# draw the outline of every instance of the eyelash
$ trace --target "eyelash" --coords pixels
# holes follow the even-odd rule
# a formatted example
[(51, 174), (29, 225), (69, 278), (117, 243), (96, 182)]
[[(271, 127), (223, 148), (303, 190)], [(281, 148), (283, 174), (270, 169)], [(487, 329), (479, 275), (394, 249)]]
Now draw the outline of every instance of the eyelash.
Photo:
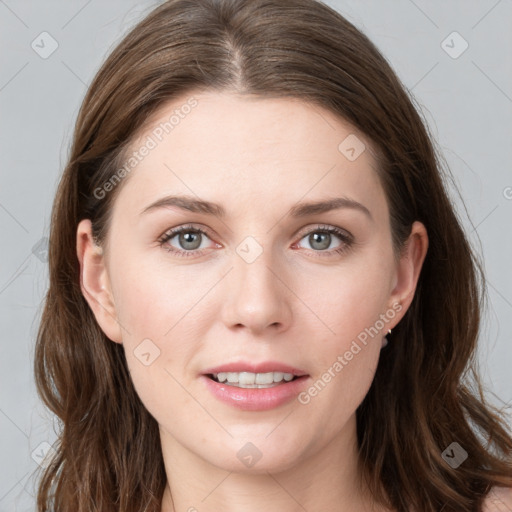
[[(327, 233), (337, 235), (343, 244), (340, 247), (327, 251), (309, 249), (308, 251), (314, 252), (319, 257), (332, 257), (346, 252), (353, 247), (354, 241), (351, 235), (344, 231), (336, 227), (332, 226), (319, 225), (313, 229), (302, 234), (299, 241), (313, 233)], [(186, 251), (177, 249), (171, 246), (163, 247), (166, 243), (182, 232), (190, 232), (199, 233), (210, 238), (208, 232), (192, 225), (185, 225), (168, 231), (161, 236), (158, 240), (159, 245), (167, 251), (175, 254), (180, 257), (188, 257), (201, 255), (204, 250), (190, 250)]]

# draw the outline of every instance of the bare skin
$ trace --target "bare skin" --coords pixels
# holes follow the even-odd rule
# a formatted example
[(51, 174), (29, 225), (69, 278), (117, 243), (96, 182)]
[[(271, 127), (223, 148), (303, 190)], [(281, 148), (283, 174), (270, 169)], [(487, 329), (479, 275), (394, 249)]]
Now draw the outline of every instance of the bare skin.
[[(360, 511), (385, 511), (372, 499), (361, 480), (357, 455), (356, 412), (373, 380), (386, 332), (397, 324), (410, 306), (429, 243), (424, 225), (414, 222), (407, 248), (398, 256), (393, 252), (388, 207), (368, 141), (344, 121), (325, 110), (294, 99), (251, 99), (236, 94), (212, 92), (195, 93), (198, 105), (137, 164), (124, 183), (115, 202), (106, 246), (101, 250), (92, 242), (90, 221), (82, 220), (77, 231), (77, 252), (81, 267), (82, 289), (103, 331), (113, 342), (123, 344), (134, 385), (143, 403), (158, 422), (168, 483), (161, 512)], [(306, 372), (300, 401), (298, 397), (268, 410), (246, 411), (220, 401), (204, 384), (204, 369), (239, 361), (283, 363)], [(225, 209), (225, 217), (188, 211), (172, 206), (146, 209), (158, 200), (169, 195), (185, 195), (217, 203)], [(339, 208), (295, 218), (288, 211), (297, 204), (340, 197), (348, 200)], [(133, 148), (138, 149), (161, 121), (168, 120), (174, 109), (183, 104), (190, 95), (162, 108)], [(339, 146), (352, 133), (366, 148), (351, 161)], [(162, 243), (162, 234), (181, 226), (188, 226), (188, 240), (199, 239), (198, 248), (185, 247), (179, 234)], [(250, 442), (262, 456), (250, 468), (236, 455)], [(249, 264), (239, 247), (261, 252)], [(139, 347), (145, 339), (146, 364), (142, 362)], [(320, 391), (309, 391), (320, 378), (325, 384)], [(342, 235), (324, 232), (331, 227), (340, 229)], [(364, 344), (359, 340), (373, 327)]]

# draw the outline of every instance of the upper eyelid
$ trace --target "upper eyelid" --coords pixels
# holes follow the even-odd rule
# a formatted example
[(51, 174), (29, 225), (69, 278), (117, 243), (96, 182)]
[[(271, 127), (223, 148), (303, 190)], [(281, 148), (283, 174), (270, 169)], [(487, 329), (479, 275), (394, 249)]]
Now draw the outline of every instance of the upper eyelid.
[(207, 228), (201, 225), (192, 225), (187, 224), (183, 225), (168, 229), (158, 238), (160, 240), (168, 236), (173, 237), (181, 232), (192, 231), (196, 231), (201, 232), (212, 238), (210, 234), (211, 231)]
[(335, 226), (327, 224), (317, 224), (316, 226), (307, 228), (304, 228), (304, 231), (301, 229), (297, 234), (301, 233), (308, 234), (312, 232), (325, 230), (328, 231), (339, 231), (345, 233), (347, 236), (352, 237), (352, 234), (347, 230), (338, 226)]
[[(173, 238), (181, 232), (192, 231), (196, 231), (201, 232), (209, 237), (211, 241), (214, 241), (210, 229), (201, 224), (185, 224), (166, 230), (159, 238), (159, 240), (165, 239), (167, 236), (168, 240)], [(327, 224), (318, 224), (314, 226), (302, 228), (295, 233), (293, 237), (299, 236), (302, 238), (312, 233), (313, 232), (326, 230), (339, 237), (341, 235), (337, 233), (332, 233), (333, 230), (345, 233), (348, 238), (353, 239), (353, 235), (345, 229), (340, 227)]]

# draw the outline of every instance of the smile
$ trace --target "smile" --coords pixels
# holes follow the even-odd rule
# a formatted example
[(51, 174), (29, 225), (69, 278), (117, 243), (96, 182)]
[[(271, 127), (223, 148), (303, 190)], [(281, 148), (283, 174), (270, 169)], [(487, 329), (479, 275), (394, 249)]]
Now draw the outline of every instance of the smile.
[(290, 373), (276, 371), (274, 372), (259, 373), (247, 372), (221, 372), (208, 375), (212, 380), (220, 383), (224, 383), (231, 386), (242, 388), (255, 389), (253, 388), (263, 389), (277, 386), (285, 382), (290, 382), (298, 377)]

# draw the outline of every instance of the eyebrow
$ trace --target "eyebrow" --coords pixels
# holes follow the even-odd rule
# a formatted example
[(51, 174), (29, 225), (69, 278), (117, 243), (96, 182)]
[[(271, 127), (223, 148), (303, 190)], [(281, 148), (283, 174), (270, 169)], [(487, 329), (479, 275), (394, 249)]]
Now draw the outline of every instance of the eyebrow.
[[(140, 215), (144, 214), (157, 209), (164, 208), (175, 207), (192, 212), (215, 216), (221, 218), (225, 218), (226, 214), (226, 210), (220, 205), (209, 201), (198, 199), (191, 196), (180, 196), (172, 195), (161, 198), (144, 209)], [(367, 207), (356, 201), (345, 197), (338, 197), (320, 201), (300, 203), (292, 206), (287, 214), (293, 218), (301, 218), (334, 210), (345, 208), (354, 209), (363, 213), (373, 221), (373, 217)]]

